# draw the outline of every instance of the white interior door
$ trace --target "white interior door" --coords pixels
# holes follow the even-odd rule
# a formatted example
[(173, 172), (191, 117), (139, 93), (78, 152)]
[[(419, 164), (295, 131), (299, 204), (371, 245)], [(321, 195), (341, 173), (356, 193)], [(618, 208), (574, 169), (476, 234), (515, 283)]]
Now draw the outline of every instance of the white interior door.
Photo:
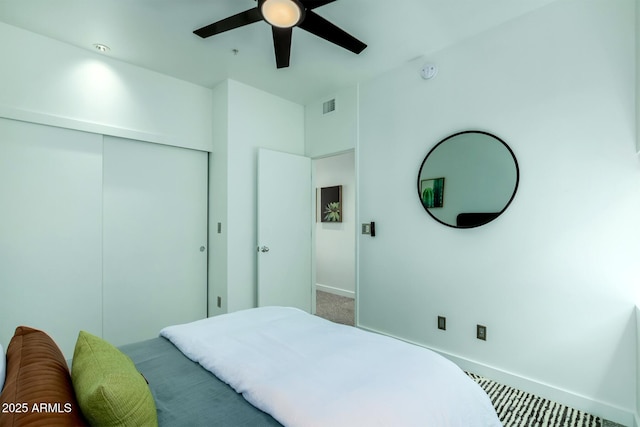
[(293, 306), (311, 313), (312, 289), (312, 214), (311, 159), (301, 156), (261, 149), (258, 156), (258, 306)]
[(161, 328), (172, 324), (188, 322), (206, 317), (207, 291), (207, 154), (203, 152), (109, 137), (105, 137), (104, 144), (103, 284), (104, 338), (117, 345), (157, 337)]

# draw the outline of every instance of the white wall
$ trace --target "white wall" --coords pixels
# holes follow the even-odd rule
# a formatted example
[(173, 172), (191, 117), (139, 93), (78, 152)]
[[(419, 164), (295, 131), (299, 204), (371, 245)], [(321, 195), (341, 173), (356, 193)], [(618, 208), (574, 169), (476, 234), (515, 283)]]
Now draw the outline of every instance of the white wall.
[[(219, 312), (230, 312), (256, 306), (257, 256), (256, 188), (257, 150), (261, 147), (300, 155), (304, 153), (304, 108), (299, 105), (246, 85), (229, 79), (214, 89), (214, 99), (216, 123), (225, 121), (226, 131), (216, 131), (214, 143), (216, 149), (212, 154), (213, 158), (226, 157), (226, 198), (213, 194), (219, 207), (210, 225), (210, 231), (221, 221), (223, 234), (210, 233), (210, 242), (216, 249), (226, 251), (226, 265), (215, 265), (209, 278), (217, 276), (214, 292), (210, 293), (210, 309), (219, 291), (227, 294), (224, 310), (214, 310), (212, 314)], [(221, 282), (226, 275), (226, 283)]]
[[(428, 57), (440, 67), (436, 78), (425, 82), (418, 75), (422, 62), (410, 63), (361, 86), (358, 153), (359, 221), (376, 220), (377, 237), (359, 236), (358, 324), (447, 352), (474, 370), (486, 372), (501, 380), (630, 425), (636, 405), (636, 382), (634, 298), (640, 237), (640, 169), (635, 152), (634, 0), (559, 1), (475, 38)], [(521, 184), (512, 204), (500, 218), (482, 227), (458, 231), (433, 221), (421, 207), (414, 185), (421, 161), (432, 146), (445, 136), (468, 128), (493, 132), (510, 144), (520, 164)], [(488, 326), (488, 341), (474, 339), (477, 322)], [(436, 329), (436, 316), (448, 316), (446, 333)]]
[(343, 221), (339, 223), (316, 222), (316, 283), (317, 289), (349, 297), (355, 297), (355, 234), (356, 230), (355, 197), (355, 155), (353, 151), (343, 154), (314, 160), (315, 172), (315, 185), (317, 189), (324, 187), (342, 185), (342, 197)]
[(640, 6), (636, 1), (635, 8), (635, 17), (636, 21), (635, 24), (636, 54), (636, 132), (636, 150), (640, 155), (640, 132), (637, 131), (640, 127), (640, 42), (638, 42), (638, 38), (640, 35)]
[(636, 422), (636, 427), (640, 426), (640, 308), (636, 307), (635, 316), (636, 314), (636, 322), (637, 338), (636, 342), (637, 346), (636, 351), (636, 367), (637, 371), (636, 373), (637, 377), (636, 390), (636, 397), (637, 401), (636, 406), (636, 417), (635, 424)]
[(212, 94), (210, 89), (202, 87), (115, 60), (105, 55), (74, 47), (0, 22), (0, 55), (3, 65), (0, 69), (0, 117), (9, 118), (109, 135), (208, 151), (211, 147)]
[[(640, 155), (640, 42), (638, 42), (638, 38), (640, 35), (640, 6), (637, 1), (635, 4), (635, 29), (636, 51), (636, 106), (636, 150)], [(637, 363), (636, 368), (637, 372), (636, 389), (636, 418), (635, 423), (636, 427), (640, 427), (640, 310), (636, 306), (637, 330), (637, 342), (636, 357)], [(636, 303), (640, 305), (640, 290), (637, 290)]]
[[(357, 104), (357, 87), (348, 87), (305, 106), (305, 155), (312, 158), (316, 158), (339, 153), (354, 149), (357, 138), (357, 119), (358, 115)], [(335, 110), (323, 115), (323, 103), (335, 98)]]
[[(227, 229), (228, 223), (227, 218), (228, 178), (227, 180), (228, 163), (228, 82), (224, 82), (213, 89), (213, 148), (209, 158), (209, 260), (208, 283), (209, 287), (208, 300), (208, 316), (226, 313), (228, 297), (227, 292), (227, 270), (228, 258), (227, 254), (228, 236)], [(218, 222), (221, 226), (218, 232)]]

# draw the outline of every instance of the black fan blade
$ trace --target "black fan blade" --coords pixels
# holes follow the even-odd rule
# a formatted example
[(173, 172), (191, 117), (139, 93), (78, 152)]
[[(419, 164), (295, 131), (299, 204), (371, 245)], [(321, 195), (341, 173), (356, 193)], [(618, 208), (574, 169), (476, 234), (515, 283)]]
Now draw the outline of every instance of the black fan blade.
[(194, 31), (195, 34), (203, 38), (205, 38), (233, 29), (257, 22), (263, 19), (261, 13), (258, 8), (253, 8), (206, 26)]
[(272, 29), (273, 38), (277, 69), (288, 67), (290, 62), (290, 55), (292, 35), (292, 28), (281, 28), (273, 26)]
[(315, 35), (357, 54), (363, 51), (368, 46), (325, 19), (310, 10), (307, 9), (305, 19), (297, 26)]
[(306, 9), (312, 9), (323, 6), (330, 3), (334, 2), (336, 0), (301, 0), (301, 2)]

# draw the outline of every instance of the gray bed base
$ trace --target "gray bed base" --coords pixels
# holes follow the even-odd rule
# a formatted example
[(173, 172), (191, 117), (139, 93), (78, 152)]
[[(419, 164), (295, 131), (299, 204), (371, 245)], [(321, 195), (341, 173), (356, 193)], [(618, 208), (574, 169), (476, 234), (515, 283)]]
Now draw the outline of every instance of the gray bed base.
[(125, 353), (129, 355), (148, 382), (155, 400), (158, 414), (159, 426), (226, 426), (230, 427), (245, 426), (257, 427), (268, 426), (282, 426), (274, 418), (251, 405), (228, 385), (206, 370), (183, 355), (174, 345), (164, 338), (160, 337), (119, 347)]

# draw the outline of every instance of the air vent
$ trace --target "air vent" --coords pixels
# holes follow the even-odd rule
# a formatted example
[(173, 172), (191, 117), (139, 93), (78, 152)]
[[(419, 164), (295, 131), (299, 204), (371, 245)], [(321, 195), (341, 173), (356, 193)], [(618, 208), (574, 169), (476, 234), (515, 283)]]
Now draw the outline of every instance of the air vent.
[(326, 114), (334, 111), (335, 109), (335, 98), (334, 98), (323, 103), (323, 114)]

